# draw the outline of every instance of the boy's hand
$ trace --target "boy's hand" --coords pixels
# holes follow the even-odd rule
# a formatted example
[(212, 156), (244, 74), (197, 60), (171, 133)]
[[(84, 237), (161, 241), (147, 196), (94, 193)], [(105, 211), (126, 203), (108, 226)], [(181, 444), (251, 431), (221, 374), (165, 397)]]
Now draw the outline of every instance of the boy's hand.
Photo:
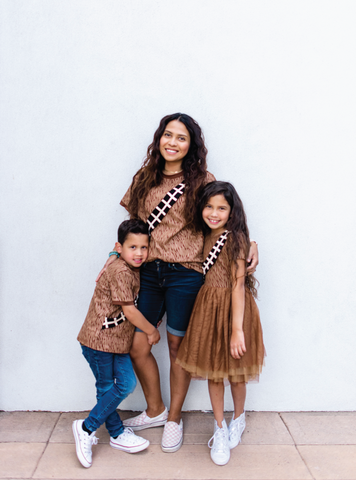
[(232, 332), (230, 343), (230, 350), (231, 356), (235, 359), (239, 359), (243, 356), (246, 351), (245, 343), (244, 334), (242, 330), (236, 330), (238, 331)]
[(100, 272), (99, 273), (96, 279), (96, 281), (97, 283), (104, 272), (111, 263), (117, 259), (117, 256), (115, 255), (111, 255), (106, 262), (104, 266)]
[(148, 342), (150, 345), (154, 345), (158, 343), (160, 340), (160, 334), (157, 328), (155, 328), (155, 330), (152, 334), (148, 335), (147, 336)]

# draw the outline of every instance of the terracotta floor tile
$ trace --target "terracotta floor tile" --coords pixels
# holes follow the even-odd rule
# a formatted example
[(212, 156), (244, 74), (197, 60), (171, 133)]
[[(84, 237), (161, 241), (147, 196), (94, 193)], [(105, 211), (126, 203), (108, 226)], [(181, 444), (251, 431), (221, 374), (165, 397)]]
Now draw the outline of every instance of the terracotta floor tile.
[(296, 444), (300, 445), (304, 444), (308, 445), (313, 444), (332, 444), (336, 445), (351, 444), (356, 444), (356, 412), (297, 412), (295, 413), (289, 412), (280, 414), (285, 422)]
[(0, 478), (29, 478), (31, 477), (42, 454), (46, 446), (44, 443), (0, 443)]
[(241, 444), (244, 445), (292, 445), (294, 444), (293, 440), (278, 413), (274, 412), (246, 412), (246, 429), (242, 436)]
[(23, 442), (21, 443), (32, 442), (38, 443), (47, 442), (56, 423), (60, 415), (59, 413), (47, 412), (0, 412), (0, 442)]
[(310, 446), (304, 445), (298, 447), (299, 452), (316, 480), (356, 480), (356, 445), (312, 445)]
[(219, 467), (213, 464), (210, 458), (210, 452), (207, 446), (200, 445), (184, 446), (177, 452), (173, 454), (164, 454), (158, 445), (151, 445), (148, 450), (132, 455), (112, 449), (107, 445), (97, 445), (93, 451), (93, 466), (89, 469), (85, 469), (78, 463), (73, 445), (59, 444), (49, 444), (35, 473), (34, 478), (41, 479), (49, 478), (62, 479), (125, 479), (166, 480), (170, 479), (181, 480), (191, 479), (200, 480), (204, 479), (267, 480), (312, 480), (310, 475), (294, 446), (280, 446), (242, 445), (233, 450), (230, 462), (225, 467)]

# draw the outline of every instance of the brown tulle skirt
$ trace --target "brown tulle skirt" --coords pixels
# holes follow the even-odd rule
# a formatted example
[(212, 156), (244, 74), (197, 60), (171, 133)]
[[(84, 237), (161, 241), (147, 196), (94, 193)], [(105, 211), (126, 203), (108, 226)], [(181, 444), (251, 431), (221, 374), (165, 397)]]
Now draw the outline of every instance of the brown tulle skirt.
[(231, 323), (230, 319), (231, 309), (231, 289), (210, 287), (204, 285), (199, 292), (192, 313), (188, 329), (178, 352), (177, 363), (193, 377), (206, 378), (218, 382), (226, 380), (233, 382), (247, 382), (251, 380), (258, 380), (264, 361), (265, 351), (258, 307), (250, 291), (246, 288), (245, 299), (245, 308), (243, 326), (246, 348), (246, 352), (241, 359), (234, 359), (230, 353)]

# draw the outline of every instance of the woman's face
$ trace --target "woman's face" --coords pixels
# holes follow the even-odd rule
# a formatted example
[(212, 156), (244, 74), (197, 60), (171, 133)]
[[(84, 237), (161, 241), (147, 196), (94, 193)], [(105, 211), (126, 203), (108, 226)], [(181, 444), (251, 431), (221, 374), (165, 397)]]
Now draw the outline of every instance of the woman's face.
[(180, 169), (183, 159), (188, 153), (190, 145), (190, 135), (185, 125), (177, 120), (173, 120), (167, 124), (167, 125), (160, 140), (160, 152), (166, 162), (166, 168), (168, 164), (173, 166), (177, 169)]

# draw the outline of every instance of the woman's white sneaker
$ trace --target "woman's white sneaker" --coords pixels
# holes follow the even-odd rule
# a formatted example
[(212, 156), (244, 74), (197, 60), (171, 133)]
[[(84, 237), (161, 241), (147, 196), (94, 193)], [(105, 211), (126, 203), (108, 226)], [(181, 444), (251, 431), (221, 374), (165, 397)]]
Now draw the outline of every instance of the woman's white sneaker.
[(72, 425), (73, 434), (75, 439), (77, 457), (81, 464), (86, 468), (91, 467), (92, 463), (92, 445), (98, 444), (98, 439), (99, 438), (95, 437), (95, 431), (90, 435), (85, 431), (83, 430), (82, 425), (85, 420), (75, 420)]
[(209, 448), (212, 448), (210, 453), (212, 461), (217, 465), (221, 466), (227, 464), (230, 458), (229, 437), (228, 428), (224, 419), (222, 423), (222, 428), (219, 428), (216, 423), (214, 435), (211, 438), (208, 443)]
[(145, 411), (138, 415), (134, 417), (127, 419), (123, 421), (123, 425), (130, 428), (134, 431), (137, 431), (149, 428), (157, 427), (165, 425), (167, 421), (168, 415), (168, 411), (166, 407), (165, 410), (159, 415), (155, 417), (149, 417)]
[(136, 435), (131, 428), (126, 427), (123, 433), (116, 438), (110, 437), (110, 445), (114, 448), (124, 451), (128, 453), (135, 453), (141, 451), (145, 449), (149, 446), (150, 442), (142, 437)]
[(229, 443), (230, 449), (234, 448), (240, 443), (242, 434), (246, 426), (245, 416), (245, 412), (243, 412), (239, 417), (234, 420), (234, 414), (229, 425)]

